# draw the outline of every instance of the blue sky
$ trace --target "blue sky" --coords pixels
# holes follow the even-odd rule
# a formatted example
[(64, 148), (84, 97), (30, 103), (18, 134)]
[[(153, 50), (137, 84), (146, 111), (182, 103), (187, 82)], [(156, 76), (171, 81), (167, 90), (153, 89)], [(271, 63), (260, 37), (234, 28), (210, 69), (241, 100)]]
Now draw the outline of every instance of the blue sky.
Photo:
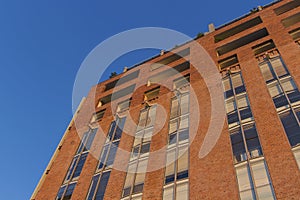
[[(156, 0), (146, 1), (137, 0), (121, 1), (112, 0), (108, 1), (56, 0), (5, 0), (0, 0), (0, 89), (1, 93), (0, 104), (1, 143), (2, 155), (0, 167), (0, 189), (1, 199), (18, 200), (29, 199), (34, 189), (72, 116), (72, 90), (77, 70), (88, 53), (102, 41), (115, 34), (129, 29), (148, 26), (161, 27), (173, 29), (194, 37), (200, 32), (206, 32), (208, 23), (214, 22), (216, 27), (248, 12), (251, 8), (272, 2), (265, 0), (243, 0), (209, 1), (190, 0), (182, 1), (177, 0), (167, 1), (160, 1)], [(118, 71), (125, 66), (130, 66), (151, 56), (157, 51), (146, 50), (128, 54), (117, 60), (109, 70)], [(106, 79), (109, 72), (101, 78)]]

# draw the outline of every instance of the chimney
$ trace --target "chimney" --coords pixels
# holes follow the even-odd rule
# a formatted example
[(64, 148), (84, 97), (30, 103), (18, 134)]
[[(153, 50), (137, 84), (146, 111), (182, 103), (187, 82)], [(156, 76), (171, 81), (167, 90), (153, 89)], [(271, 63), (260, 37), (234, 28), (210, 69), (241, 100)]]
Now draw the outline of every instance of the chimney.
[(214, 32), (215, 31), (215, 27), (213, 23), (211, 23), (211, 25), (210, 23), (208, 27), (209, 29), (209, 33)]

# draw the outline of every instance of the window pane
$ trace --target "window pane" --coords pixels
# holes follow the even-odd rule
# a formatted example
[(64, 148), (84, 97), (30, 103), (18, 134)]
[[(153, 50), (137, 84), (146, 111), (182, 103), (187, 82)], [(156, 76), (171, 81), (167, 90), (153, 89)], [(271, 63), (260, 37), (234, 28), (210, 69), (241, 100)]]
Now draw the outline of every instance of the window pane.
[(92, 182), (90, 188), (89, 194), (87, 200), (92, 200), (94, 195), (95, 191), (98, 181), (98, 180), (100, 176), (99, 174), (97, 175), (92, 178)]
[(76, 156), (73, 160), (67, 174), (65, 181), (70, 180), (75, 167), (78, 159), (79, 157), (80, 156)]
[(80, 146), (77, 151), (76, 154), (79, 154), (82, 150), (83, 149), (86, 142), (88, 136), (88, 132), (87, 132), (85, 133), (84, 133), (83, 137), (82, 137)]
[(83, 154), (81, 155), (75, 170), (73, 176), (73, 178), (78, 177), (80, 174), (84, 165), (85, 161), (87, 157), (88, 153)]
[(276, 108), (280, 108), (284, 106), (287, 106), (288, 104), (288, 102), (285, 95), (282, 93), (281, 94), (273, 98), (273, 102), (274, 102)]
[(296, 149), (298, 150), (293, 150), (294, 155), (297, 163), (298, 165), (299, 170), (300, 168), (300, 149)]
[(125, 110), (130, 107), (131, 100), (129, 98), (128, 100), (121, 102), (118, 104), (117, 111), (118, 112)]
[(114, 136), (114, 140), (120, 139), (122, 134), (125, 123), (126, 117), (122, 118), (118, 118), (117, 123), (118, 121), (116, 131)]
[(266, 82), (267, 82), (274, 79), (275, 77), (275, 75), (273, 74), (271, 69), (269, 65), (267, 64), (269, 63), (265, 63), (261, 65), (260, 64), (260, 68), (263, 76)]
[(175, 157), (175, 149), (172, 150), (169, 150), (167, 153), (166, 167), (165, 176), (166, 178), (165, 183), (167, 184), (174, 181), (175, 167), (174, 169), (175, 165), (174, 165), (176, 160)]
[(73, 193), (74, 189), (76, 185), (76, 183), (71, 183), (73, 184), (69, 184), (66, 191), (64, 196), (63, 199), (63, 200), (67, 200), (71, 199), (71, 197)]
[(188, 182), (185, 183), (179, 184), (178, 183), (176, 190), (176, 199), (181, 200), (188, 200)]
[(273, 195), (272, 189), (270, 185), (267, 185), (259, 188), (257, 188), (257, 192), (258, 198), (260, 200), (273, 200), (275, 199)]
[(237, 74), (232, 75), (231, 80), (232, 78), (232, 83), (234, 88), (237, 88), (244, 85), (243, 84), (242, 78), (240, 73), (235, 73)]
[(228, 120), (228, 124), (237, 123), (238, 125), (239, 120), (237, 111), (236, 111), (234, 112), (233, 112), (227, 115)]
[(297, 88), (292, 78), (290, 77), (281, 81), (281, 84), (283, 88), (283, 90), (287, 92), (288, 91), (296, 90)]
[(252, 163), (251, 164), (253, 174), (254, 178), (255, 186), (258, 187), (269, 184), (269, 180), (268, 177), (264, 160), (259, 160), (261, 161), (256, 161)]
[(170, 121), (169, 126), (169, 133), (172, 133), (177, 131), (177, 128), (178, 124), (176, 123), (178, 123), (177, 119), (175, 120)]
[(130, 190), (134, 180), (134, 176), (136, 171), (137, 164), (135, 161), (134, 163), (130, 163), (128, 169), (128, 170), (125, 181), (123, 193), (123, 196), (128, 196), (130, 194)]
[(250, 176), (250, 170), (247, 164), (239, 166), (236, 167), (236, 172), (238, 181), (239, 191), (242, 191), (254, 189), (253, 188), (252, 182)]
[(116, 124), (116, 123), (117, 122), (113, 121), (110, 126), (109, 132), (107, 137), (108, 137), (109, 140), (112, 140), (113, 135), (115, 130)]
[(153, 132), (153, 128), (147, 128), (149, 129), (145, 129), (143, 137), (143, 142), (150, 142), (152, 137)]
[(287, 92), (289, 93), (287, 94), (290, 101), (292, 105), (298, 105), (300, 101), (300, 93), (298, 89), (291, 92)]
[(278, 82), (276, 81), (277, 82), (270, 84), (272, 85), (268, 85), (268, 87), (271, 97), (275, 97), (282, 93), (283, 92)]
[(179, 156), (178, 161), (177, 172), (181, 172), (189, 170), (188, 169), (188, 147), (180, 147), (178, 155), (178, 158)]
[(87, 141), (85, 146), (85, 150), (90, 150), (91, 146), (95, 136), (97, 129), (92, 130), (89, 134), (89, 137)]
[(108, 144), (104, 146), (102, 150), (101, 157), (100, 155), (100, 160), (98, 169), (104, 168), (103, 167), (105, 164), (106, 159), (108, 152), (109, 148), (109, 144)]
[(163, 200), (173, 200), (173, 196), (174, 188), (172, 187), (167, 187), (169, 188), (165, 188), (164, 191), (163, 196)]
[(260, 142), (257, 133), (256, 128), (254, 124), (251, 124), (243, 127), (245, 136), (248, 149), (249, 152), (252, 158), (258, 157), (258, 156), (262, 155)]
[(138, 184), (144, 183), (144, 181), (146, 173), (148, 161), (148, 159), (144, 159), (146, 160), (141, 160), (138, 165), (136, 177), (135, 181), (135, 185), (140, 185)]
[(152, 106), (149, 110), (147, 121), (147, 127), (152, 126), (155, 124), (156, 114), (156, 106)]
[(189, 124), (189, 116), (188, 115), (186, 116), (180, 117), (180, 123), (179, 121), (180, 125), (179, 123), (179, 129), (184, 129), (188, 128)]
[(179, 115), (178, 114), (179, 103), (177, 98), (173, 98), (171, 104), (171, 110), (170, 117), (171, 119)]
[(248, 191), (244, 191), (240, 192), (240, 196), (241, 200), (254, 200), (255, 199), (255, 195), (253, 190), (246, 190)]
[(252, 120), (252, 113), (250, 107), (245, 107), (241, 109), (240, 110), (240, 114), (242, 122), (242, 123)]
[(237, 96), (238, 107), (241, 108), (250, 106), (249, 105), (248, 99), (246, 94), (242, 94), (242, 95)]
[(105, 192), (108, 182), (110, 175), (110, 171), (106, 172), (104, 172), (101, 177), (100, 180), (100, 181), (97, 192), (95, 198), (95, 200), (103, 200)]
[(117, 142), (115, 142), (111, 144), (110, 150), (107, 158), (106, 165), (108, 167), (112, 165), (114, 161), (117, 150), (118, 149), (119, 141)]
[(281, 59), (278, 56), (278, 58), (270, 60), (271, 63), (278, 77), (280, 77), (286, 74), (288, 74), (288, 73)]
[(150, 151), (150, 143), (147, 142), (147, 143), (142, 144), (140, 153), (142, 154), (147, 153), (151, 152)]
[(300, 129), (295, 117), (292, 112), (291, 110), (287, 110), (289, 111), (280, 114), (279, 116), (281, 120), (288, 138), (291, 145), (292, 146), (294, 146), (300, 143)]
[(224, 91), (232, 90), (231, 89), (230, 81), (229, 77), (227, 77), (223, 79), (223, 83)]
[(181, 108), (180, 113), (181, 115), (185, 114), (189, 112), (189, 95), (185, 95), (181, 97), (181, 101), (180, 110)]
[(246, 152), (242, 135), (241, 129), (239, 128), (235, 129), (230, 131), (230, 135), (232, 147), (233, 155), (234, 153), (235, 162), (238, 162), (246, 160)]
[(188, 142), (187, 141), (189, 138), (189, 129), (185, 129), (183, 130), (178, 133), (179, 135), (179, 139), (180, 145), (184, 140), (184, 142)]
[(56, 199), (59, 200), (63, 199), (62, 198), (63, 193), (65, 192), (66, 186), (63, 186), (63, 188), (62, 186), (58, 192)]
[(144, 192), (143, 191), (143, 189), (144, 183), (140, 183), (142, 184), (135, 184), (133, 190), (133, 194), (136, 194)]
[(187, 85), (189, 82), (190, 77), (188, 76), (184, 76), (186, 77), (182, 77), (178, 79), (174, 80), (174, 89), (178, 88), (182, 88), (180, 87)]
[(227, 113), (231, 113), (233, 111), (237, 109), (236, 103), (234, 98), (232, 98), (227, 100), (226, 101), (226, 109)]
[(139, 120), (138, 129), (139, 130), (145, 127), (146, 124), (147, 110), (142, 110), (144, 111), (141, 111)]
[(229, 98), (229, 97), (233, 96), (233, 90), (232, 90), (229, 77), (225, 77), (227, 78), (223, 78), (223, 86), (225, 93), (224, 91), (225, 98)]
[(176, 133), (169, 134), (169, 145), (175, 144), (177, 141), (177, 133), (175, 132)]

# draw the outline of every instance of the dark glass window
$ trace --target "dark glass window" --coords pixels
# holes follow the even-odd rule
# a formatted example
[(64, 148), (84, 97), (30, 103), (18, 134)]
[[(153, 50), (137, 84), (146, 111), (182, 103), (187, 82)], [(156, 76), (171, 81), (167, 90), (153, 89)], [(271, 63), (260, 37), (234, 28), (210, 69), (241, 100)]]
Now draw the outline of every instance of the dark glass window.
[(298, 124), (294, 115), (291, 110), (289, 110), (279, 115), (282, 123), (284, 127), (286, 133), (288, 137), (289, 141), (292, 146), (294, 146), (300, 143), (300, 128)]
[(85, 153), (81, 155), (75, 170), (73, 176), (73, 178), (75, 178), (79, 176), (82, 170), (84, 164), (86, 160), (88, 153)]
[(65, 186), (62, 186), (59, 191), (56, 198), (58, 200), (62, 200), (62, 198), (66, 188), (66, 184)]
[(237, 129), (233, 130), (232, 130), (230, 134), (231, 141), (233, 153), (236, 160), (238, 162), (245, 160), (245, 155), (246, 151), (243, 139), (242, 132), (240, 128)]
[(63, 200), (67, 200), (71, 199), (71, 197), (73, 193), (74, 189), (76, 185), (76, 183), (71, 183), (73, 184), (69, 184), (66, 191), (64, 196), (63, 199)]
[(106, 172), (103, 172), (102, 176), (101, 176), (99, 185), (98, 189), (96, 193), (95, 200), (102, 200), (104, 197), (105, 192), (107, 185), (110, 175), (110, 171)]
[(97, 186), (100, 175), (99, 173), (98, 175), (94, 176), (92, 180), (92, 182), (89, 193), (87, 200), (93, 200), (93, 197), (95, 193), (95, 190)]

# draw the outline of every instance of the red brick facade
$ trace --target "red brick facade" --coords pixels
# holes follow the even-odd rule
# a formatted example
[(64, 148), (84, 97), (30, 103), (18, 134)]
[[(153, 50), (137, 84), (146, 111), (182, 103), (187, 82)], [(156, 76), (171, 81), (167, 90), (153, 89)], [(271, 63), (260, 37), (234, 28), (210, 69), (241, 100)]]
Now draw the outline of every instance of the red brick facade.
[[(299, 89), (300, 87), (300, 47), (294, 40), (288, 32), (300, 26), (299, 22), (287, 28), (282, 25), (281, 20), (300, 12), (300, 6), (280, 15), (275, 14), (274, 9), (291, 1), (285, 0), (269, 6), (222, 27), (195, 40), (200, 43), (213, 59), (217, 66), (219, 61), (232, 55), (236, 54), (238, 58), (259, 136), (275, 193), (277, 199), (300, 199), (300, 173), (282, 125), (273, 103), (253, 52), (252, 47), (265, 41), (272, 39), (286, 64)], [(189, 178), (189, 199), (239, 199), (239, 192), (234, 167), (230, 139), (226, 121), (220, 138), (210, 153), (204, 158), (200, 159), (198, 155), (209, 125), (209, 119), (211, 106), (209, 94), (204, 81), (200, 74), (193, 67), (182, 74), (190, 73), (190, 84), (195, 91), (199, 100), (200, 116), (201, 120), (195, 137), (190, 145)], [(140, 110), (145, 106), (143, 96), (144, 92), (157, 86), (147, 87), (147, 77), (160, 72), (164, 69), (149, 71), (149, 64), (167, 57), (171, 53), (165, 53), (164, 55), (158, 56), (118, 76), (94, 86), (82, 106), (75, 121), (71, 124), (71, 128), (66, 133), (62, 146), (57, 149), (57, 155), (34, 194), (31, 200), (51, 200), (55, 198), (73, 158), (74, 154), (80, 143), (80, 139), (78, 135), (82, 135), (88, 129), (88, 125), (94, 109), (99, 110), (106, 109), (105, 115), (99, 124), (105, 135), (108, 131), (110, 123), (113, 119), (111, 104), (103, 105), (100, 109), (96, 106), (99, 99), (110, 94), (113, 90), (103, 91), (106, 84), (136, 70), (140, 70), (138, 78), (121, 85), (117, 88), (124, 88), (134, 83), (140, 82), (141, 87), (136, 89), (133, 95), (130, 110), (131, 117), (137, 122)], [(96, 134), (92, 147), (84, 166), (72, 196), (72, 200), (79, 200), (86, 199), (92, 178), (99, 160), (92, 155), (99, 155), (105, 138), (100, 134)], [(155, 200), (162, 199), (164, 180), (164, 168), (146, 174), (143, 196), (143, 199)], [(270, 35), (219, 56), (216, 54), (216, 49), (221, 46), (265, 27)], [(112, 170), (105, 194), (105, 200), (121, 198), (126, 172)], [(216, 43), (214, 41), (214, 36), (258, 16), (264, 22)], [(152, 152), (162, 148), (167, 144), (168, 132), (168, 125), (166, 122), (159, 134), (153, 136), (150, 151)], [(160, 94), (156, 102), (164, 107), (166, 111), (170, 111), (170, 102), (173, 92), (161, 86)], [(120, 143), (119, 148), (130, 152), (135, 138), (123, 133)], [(165, 153), (159, 156), (149, 157), (149, 165), (154, 165), (165, 162)], [(128, 158), (121, 157), (117, 153), (114, 165), (122, 166), (126, 170)], [(184, 58), (169, 64), (172, 67), (184, 62)], [(193, 43), (188, 43), (178, 47), (178, 51), (187, 47)], [(129, 97), (125, 96), (115, 101), (119, 102)], [(94, 100), (92, 94), (96, 89), (96, 96)], [(194, 57), (194, 53), (191, 49), (190, 57)]]

